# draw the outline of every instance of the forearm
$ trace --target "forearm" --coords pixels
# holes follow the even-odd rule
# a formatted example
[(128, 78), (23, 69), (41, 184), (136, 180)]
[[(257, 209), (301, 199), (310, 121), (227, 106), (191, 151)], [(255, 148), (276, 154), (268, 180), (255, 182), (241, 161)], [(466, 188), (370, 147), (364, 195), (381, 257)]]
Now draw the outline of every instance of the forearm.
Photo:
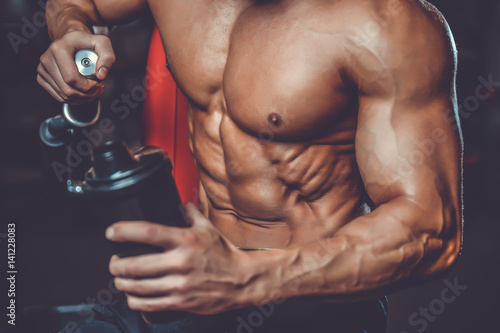
[(126, 23), (136, 18), (140, 15), (148, 8), (146, 0), (48, 0), (46, 10), (46, 14), (49, 34), (53, 40), (58, 39), (68, 32), (76, 30), (79, 31), (91, 31), (92, 26), (112, 25)]
[(81, 0), (77, 1), (69, 0), (48, 0), (46, 10), (47, 25), (49, 34), (52, 40), (58, 39), (70, 31), (86, 31), (91, 32), (91, 27), (94, 25), (103, 25), (104, 23), (99, 17), (95, 4), (92, 0)]
[(379, 207), (374, 212), (356, 219), (341, 229), (332, 237), (304, 246), (274, 252), (249, 253), (250, 260), (256, 263), (255, 274), (247, 295), (248, 299), (255, 295), (259, 295), (248, 303), (257, 303), (277, 298), (313, 298), (323, 301), (334, 302), (355, 301), (372, 298), (386, 293), (389, 288), (404, 287), (413, 284), (448, 268), (457, 256), (460, 242), (457, 228), (449, 227), (449, 221), (440, 221), (442, 215), (426, 212), (401, 196)]

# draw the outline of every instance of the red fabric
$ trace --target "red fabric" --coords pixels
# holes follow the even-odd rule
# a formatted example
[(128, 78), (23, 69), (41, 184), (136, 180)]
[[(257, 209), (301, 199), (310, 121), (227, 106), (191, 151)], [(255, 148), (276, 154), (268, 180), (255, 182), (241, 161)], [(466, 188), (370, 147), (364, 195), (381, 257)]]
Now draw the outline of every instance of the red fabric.
[(178, 88), (165, 65), (166, 59), (158, 30), (155, 28), (152, 35), (148, 59), (148, 69), (146, 75), (146, 86), (147, 94), (144, 103), (144, 145), (153, 145), (161, 148), (171, 156), (174, 167), (173, 173), (182, 201), (197, 201), (199, 178), (188, 143), (188, 135), (187, 116), (188, 102), (186, 98)]

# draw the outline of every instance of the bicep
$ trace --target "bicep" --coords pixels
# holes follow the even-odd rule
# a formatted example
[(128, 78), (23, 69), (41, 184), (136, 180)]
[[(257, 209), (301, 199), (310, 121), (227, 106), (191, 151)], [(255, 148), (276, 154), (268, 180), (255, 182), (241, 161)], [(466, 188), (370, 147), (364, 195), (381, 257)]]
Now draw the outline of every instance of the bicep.
[[(462, 150), (461, 137), (456, 123), (449, 114), (454, 108), (454, 104), (449, 97), (444, 96), (416, 106), (399, 104), (388, 101), (384, 102), (369, 99), (362, 101), (356, 140), (356, 156), (367, 194), (377, 207), (374, 212), (380, 213), (372, 217), (367, 214), (366, 223), (381, 222), (375, 225), (386, 235), (381, 237), (392, 237), (396, 243), (402, 239), (418, 239), (413, 244), (423, 249), (423, 253), (437, 260), (423, 265), (423, 272), (441, 271), (456, 259), (461, 244), (462, 202)], [(384, 216), (377, 220), (375, 216)]]
[(455, 77), (456, 69), (456, 51), (451, 33), (443, 18), (436, 20), (431, 19), (418, 8), (411, 7), (393, 22), (375, 38), (369, 42), (352, 42), (348, 48), (349, 58), (346, 71), (358, 90), (359, 110), (356, 149), (358, 163), (367, 191), (374, 203), (381, 204), (398, 195), (405, 195), (424, 200), (434, 191), (446, 196), (446, 192), (457, 192), (450, 187), (458, 187), (460, 173), (461, 141), (456, 114)]
[(148, 5), (146, 0), (93, 0), (96, 9), (98, 13), (96, 14), (105, 22), (109, 25), (125, 23), (132, 20), (136, 18), (147, 10)]
[[(461, 203), (462, 142), (456, 110), (455, 82), (456, 56), (451, 35), (441, 28), (422, 24), (425, 28), (424, 33), (418, 32), (414, 40), (402, 42), (401, 36), (392, 36), (390, 32), (385, 36), (381, 36), (382, 44), (392, 52), (387, 53), (385, 49), (366, 47), (351, 64), (356, 65), (349, 70), (358, 86), (359, 111), (356, 138), (356, 159), (366, 190), (372, 201), (378, 206), (402, 196), (411, 201), (424, 212), (428, 225), (441, 232), (448, 227), (452, 228), (460, 221)], [(400, 54), (398, 62), (393, 59), (394, 53)]]
[(458, 202), (458, 191), (460, 183), (461, 143), (456, 123), (449, 115), (454, 112), (454, 104), (449, 96), (444, 96), (413, 105), (393, 99), (386, 100), (366, 97), (361, 99), (356, 140), (356, 157), (367, 193), (375, 204), (379, 205), (399, 196), (407, 196), (426, 207), (439, 202)]

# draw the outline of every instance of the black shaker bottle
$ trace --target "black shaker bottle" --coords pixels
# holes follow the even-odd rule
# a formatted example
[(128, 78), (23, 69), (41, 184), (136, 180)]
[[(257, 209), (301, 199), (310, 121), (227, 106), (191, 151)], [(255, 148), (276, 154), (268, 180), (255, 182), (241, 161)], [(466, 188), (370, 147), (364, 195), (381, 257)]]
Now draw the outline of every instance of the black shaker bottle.
[[(158, 147), (146, 146), (132, 153), (124, 142), (109, 141), (95, 149), (92, 153), (92, 166), (86, 174), (83, 191), (96, 211), (103, 224), (108, 225), (118, 221), (135, 220), (143, 220), (175, 227), (188, 227), (184, 218), (180, 197), (172, 175), (172, 164), (169, 156)], [(158, 247), (146, 244), (113, 242), (116, 255), (123, 257), (163, 251)], [(143, 313), (143, 317), (151, 323), (167, 323), (181, 319), (186, 313), (175, 311), (161, 312)]]

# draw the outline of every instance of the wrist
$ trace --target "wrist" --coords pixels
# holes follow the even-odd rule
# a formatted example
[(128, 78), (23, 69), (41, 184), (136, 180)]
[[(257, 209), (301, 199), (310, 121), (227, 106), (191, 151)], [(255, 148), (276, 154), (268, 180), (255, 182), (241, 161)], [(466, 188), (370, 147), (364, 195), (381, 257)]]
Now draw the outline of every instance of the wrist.
[(52, 40), (60, 39), (61, 38), (68, 33), (72, 32), (77, 31), (92, 33), (91, 25), (88, 18), (84, 13), (76, 12), (70, 8), (62, 12), (58, 15), (54, 17), (47, 16), (49, 34)]
[(72, 22), (71, 24), (66, 26), (67, 27), (63, 29), (59, 29), (58, 33), (54, 35), (54, 39), (58, 39), (69, 33), (74, 32), (83, 32), (93, 34), (92, 29), (83, 23), (81, 22)]
[(238, 300), (239, 307), (243, 307), (266, 304), (271, 301), (291, 297), (291, 293), (286, 289), (287, 275), (288, 267), (292, 265), (296, 257), (295, 251), (283, 249), (276, 249), (272, 250), (241, 251), (241, 255), (239, 259), (240, 265), (237, 265), (243, 273), (243, 285)]

